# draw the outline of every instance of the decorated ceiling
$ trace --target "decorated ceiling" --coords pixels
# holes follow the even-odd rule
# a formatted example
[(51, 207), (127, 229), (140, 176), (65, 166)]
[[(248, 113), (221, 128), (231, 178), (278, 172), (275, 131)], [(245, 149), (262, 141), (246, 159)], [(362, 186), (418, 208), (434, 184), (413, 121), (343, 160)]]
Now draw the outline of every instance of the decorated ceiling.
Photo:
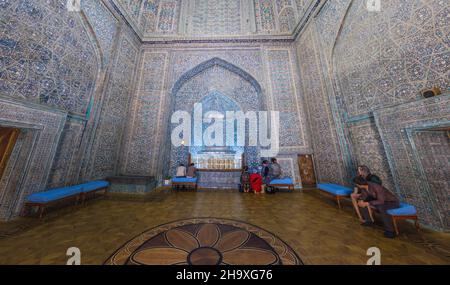
[(143, 40), (150, 40), (160, 38), (204, 38), (218, 37), (222, 38), (233, 37), (291, 36), (308, 8), (313, 1), (309, 0), (112, 0), (116, 5), (131, 25)]

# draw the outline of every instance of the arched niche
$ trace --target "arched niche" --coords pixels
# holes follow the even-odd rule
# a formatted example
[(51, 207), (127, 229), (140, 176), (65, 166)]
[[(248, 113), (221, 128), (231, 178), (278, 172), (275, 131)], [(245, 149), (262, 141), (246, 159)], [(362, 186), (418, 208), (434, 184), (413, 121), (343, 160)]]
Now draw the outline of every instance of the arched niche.
[[(171, 91), (169, 110), (173, 112), (182, 110), (193, 113), (195, 103), (205, 102), (214, 97), (222, 99), (223, 104), (234, 105), (231, 109), (224, 108), (215, 111), (241, 111), (245, 112), (266, 110), (264, 96), (261, 86), (253, 76), (241, 68), (220, 58), (213, 58), (200, 64), (183, 74), (175, 83)], [(177, 164), (188, 161), (189, 148), (185, 147), (175, 147), (170, 144), (170, 154), (171, 160), (169, 172), (172, 173)], [(246, 152), (247, 156), (247, 163), (257, 162), (259, 158), (259, 152), (257, 148), (246, 147), (241, 152)], [(167, 138), (169, 143), (171, 132), (174, 127), (170, 122), (169, 117), (168, 128), (169, 130)]]

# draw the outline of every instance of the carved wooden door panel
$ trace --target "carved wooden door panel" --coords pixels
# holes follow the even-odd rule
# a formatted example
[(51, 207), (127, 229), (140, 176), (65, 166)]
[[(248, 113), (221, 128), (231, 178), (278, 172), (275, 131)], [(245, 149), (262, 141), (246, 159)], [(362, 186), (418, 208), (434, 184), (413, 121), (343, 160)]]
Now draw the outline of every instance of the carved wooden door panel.
[(6, 167), (7, 162), (10, 156), (13, 149), (19, 133), (20, 132), (18, 129), (10, 128), (0, 127), (0, 178), (1, 178)]
[(317, 182), (314, 168), (313, 157), (312, 155), (299, 155), (298, 157), (298, 161), (301, 179), (302, 181), (302, 185), (308, 187), (315, 187)]

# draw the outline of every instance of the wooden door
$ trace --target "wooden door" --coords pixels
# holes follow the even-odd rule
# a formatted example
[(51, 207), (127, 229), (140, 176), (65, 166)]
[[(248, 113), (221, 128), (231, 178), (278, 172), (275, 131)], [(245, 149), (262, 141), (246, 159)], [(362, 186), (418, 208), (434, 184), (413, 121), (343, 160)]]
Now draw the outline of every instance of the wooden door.
[(298, 161), (301, 179), (303, 187), (315, 187), (317, 183), (316, 178), (314, 167), (313, 159), (313, 155), (299, 155), (298, 157)]
[(0, 127), (0, 178), (1, 178), (6, 167), (7, 163), (15, 144), (20, 131), (19, 130), (19, 129)]

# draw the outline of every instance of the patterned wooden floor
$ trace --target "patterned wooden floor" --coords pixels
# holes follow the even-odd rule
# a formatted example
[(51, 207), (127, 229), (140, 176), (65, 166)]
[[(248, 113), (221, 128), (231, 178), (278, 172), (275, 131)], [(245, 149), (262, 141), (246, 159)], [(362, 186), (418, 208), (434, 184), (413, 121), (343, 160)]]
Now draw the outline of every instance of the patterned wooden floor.
[(117, 265), (246, 265), (302, 265), (301, 260), (293, 250), (284, 242), (270, 232), (250, 224), (235, 220), (212, 218), (194, 218), (175, 221), (152, 228), (129, 241), (112, 255), (104, 264)]
[(312, 191), (301, 193), (278, 193), (274, 195), (258, 195), (227, 192), (171, 193), (161, 190), (143, 197), (115, 196), (89, 202), (87, 207), (71, 207), (53, 211), (42, 221), (31, 218), (21, 218), (9, 223), (0, 223), (0, 264), (66, 264), (66, 250), (70, 247), (78, 247), (81, 251), (81, 264), (102, 264), (127, 242), (142, 233), (160, 225), (184, 219), (204, 217), (212, 217), (242, 221), (263, 229), (276, 235), (294, 250), (305, 264), (365, 264), (368, 258), (365, 253), (369, 247), (378, 246), (381, 250), (383, 264), (450, 264), (450, 239), (448, 234), (424, 231), (418, 234), (412, 226), (404, 222), (400, 226), (402, 233), (399, 238), (392, 240), (382, 238), (382, 231), (380, 227), (370, 228), (361, 227), (353, 213), (350, 203), (344, 203), (344, 209), (340, 211), (331, 200)]

